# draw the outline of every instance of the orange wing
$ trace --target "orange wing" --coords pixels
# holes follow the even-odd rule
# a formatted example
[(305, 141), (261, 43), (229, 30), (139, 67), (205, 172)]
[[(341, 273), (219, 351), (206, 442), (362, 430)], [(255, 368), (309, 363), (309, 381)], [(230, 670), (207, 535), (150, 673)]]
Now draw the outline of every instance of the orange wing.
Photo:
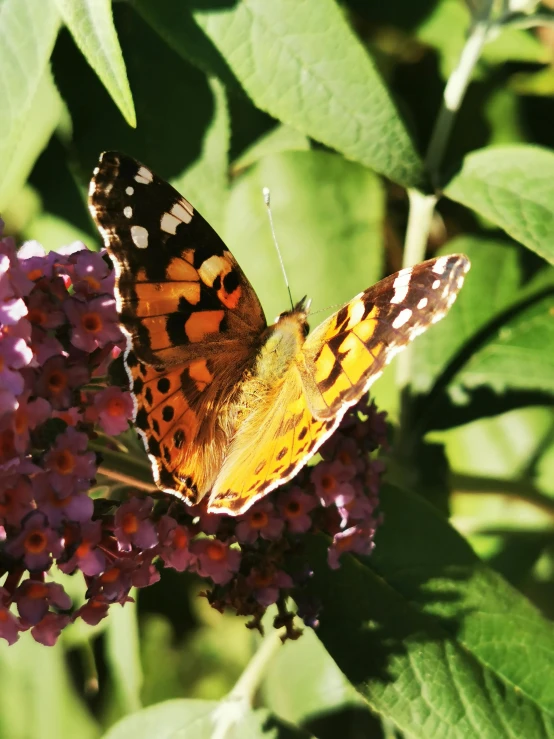
[(136, 422), (151, 460), (156, 483), (163, 491), (183, 493), (190, 503), (209, 489), (220, 465), (228, 442), (225, 424), (225, 410), (243, 374), (251, 365), (266, 324), (261, 306), (253, 289), (232, 255), (211, 227), (177, 191), (135, 160), (117, 153), (109, 152), (102, 155), (90, 186), (90, 210), (103, 236), (116, 270), (116, 301), (121, 323), (129, 341), (126, 364), (136, 405)]
[[(300, 351), (291, 349), (293, 360), (278, 384), (270, 386), (238, 427), (222, 469), (214, 484), (209, 503), (209, 510), (237, 514), (243, 513), (257, 500), (293, 477), (308, 461), (339, 424), (346, 411), (364, 395), (394, 355), (432, 324), (444, 317), (458, 294), (469, 266), (469, 260), (462, 254), (434, 259), (396, 273), (360, 294), (319, 326), (309, 335)], [(293, 335), (301, 336), (305, 318), (298, 310), (286, 319), (293, 322)]]

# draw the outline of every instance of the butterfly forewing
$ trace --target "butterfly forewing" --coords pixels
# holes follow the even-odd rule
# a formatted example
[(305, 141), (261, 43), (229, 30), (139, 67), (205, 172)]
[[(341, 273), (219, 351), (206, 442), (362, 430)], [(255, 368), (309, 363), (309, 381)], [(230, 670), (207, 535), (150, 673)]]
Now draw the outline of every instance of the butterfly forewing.
[(450, 255), (430, 260), (405, 269), (384, 279), (356, 297), (318, 327), (308, 338), (304, 347), (306, 362), (302, 372), (311, 409), (317, 418), (332, 418), (360, 399), (394, 356), (418, 335), (446, 315), (460, 290), (470, 262), (464, 255)]
[(168, 492), (182, 492), (189, 500), (208, 489), (221, 464), (226, 445), (226, 435), (221, 426), (226, 419), (216, 412), (227, 407), (243, 373), (248, 369), (266, 322), (255, 292), (224, 243), (197, 211), (169, 185), (135, 160), (113, 151), (102, 155), (90, 186), (90, 210), (103, 236), (116, 270), (116, 300), (121, 323), (129, 339), (126, 364), (136, 405), (136, 424), (143, 437), (157, 484)]

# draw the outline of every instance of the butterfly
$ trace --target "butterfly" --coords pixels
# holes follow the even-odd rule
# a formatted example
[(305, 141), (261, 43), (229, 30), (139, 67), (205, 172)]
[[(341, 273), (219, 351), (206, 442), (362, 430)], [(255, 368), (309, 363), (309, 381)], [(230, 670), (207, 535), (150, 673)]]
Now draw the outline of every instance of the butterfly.
[(305, 297), (268, 327), (259, 299), (236, 260), (212, 228), (183, 196), (144, 165), (118, 152), (102, 153), (89, 188), (89, 206), (116, 269), (115, 295), (120, 322), (128, 341), (125, 363), (135, 404), (134, 421), (150, 459), (156, 486), (194, 505), (208, 495), (208, 511), (241, 515), (256, 501), (292, 478), (335, 430), (348, 408), (358, 402), (397, 352), (447, 313), (457, 296), (470, 265), (464, 255), (442, 256), (392, 274), (352, 299), (309, 334), (308, 321), (309, 302)]

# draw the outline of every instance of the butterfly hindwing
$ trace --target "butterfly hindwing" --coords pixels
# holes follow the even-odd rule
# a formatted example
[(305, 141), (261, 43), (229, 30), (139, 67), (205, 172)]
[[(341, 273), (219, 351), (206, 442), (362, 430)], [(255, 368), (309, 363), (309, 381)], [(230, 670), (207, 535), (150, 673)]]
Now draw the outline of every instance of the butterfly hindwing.
[(126, 363), (136, 407), (136, 424), (143, 437), (157, 484), (165, 491), (183, 493), (189, 500), (199, 492), (205, 492), (215, 476), (226, 446), (226, 439), (218, 421), (224, 422), (224, 410), (249, 364), (266, 322), (256, 294), (232, 255), (216, 233), (195, 209), (167, 183), (136, 161), (119, 153), (107, 152), (102, 155), (90, 186), (90, 210), (102, 234), (116, 270), (115, 294), (120, 321), (129, 341)]
[(272, 399), (269, 410), (263, 409), (259, 416), (253, 414), (239, 430), (223, 467), (215, 483), (210, 500), (210, 510), (241, 513), (255, 501), (295, 475), (308, 461), (337, 427), (348, 408), (360, 399), (394, 356), (433, 323), (443, 318), (458, 295), (470, 262), (463, 254), (433, 259), (391, 275), (359, 295), (326, 320), (308, 336), (300, 354), (290, 368), (278, 394)]

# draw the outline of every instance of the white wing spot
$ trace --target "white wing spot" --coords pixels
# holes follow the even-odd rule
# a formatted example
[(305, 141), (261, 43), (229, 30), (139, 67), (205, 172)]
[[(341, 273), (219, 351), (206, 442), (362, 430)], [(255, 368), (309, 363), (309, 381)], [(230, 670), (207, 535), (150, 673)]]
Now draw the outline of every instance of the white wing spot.
[(441, 281), (438, 279), (434, 281), (431, 286), (432, 289), (435, 290), (439, 288), (441, 284)]
[(460, 276), (459, 278), (458, 276), (457, 285), (459, 291), (462, 287), (464, 283), (464, 276)]
[(129, 219), (132, 217), (133, 213), (133, 211), (131, 206), (127, 206), (123, 209), (123, 213), (125, 217)]
[(153, 176), (152, 172), (145, 167), (141, 166), (138, 171), (134, 178), (135, 181), (141, 184), (150, 184), (153, 180)]
[(399, 313), (392, 324), (393, 329), (397, 329), (401, 327), (411, 318), (412, 314), (412, 310), (406, 308)]
[(391, 304), (400, 304), (406, 299), (409, 289), (413, 268), (409, 267), (402, 270), (398, 273), (393, 283), (394, 294), (391, 300)]
[(194, 210), (191, 204), (182, 197), (181, 200), (175, 203), (171, 209), (170, 213), (186, 224), (190, 223), (194, 214)]
[(134, 193), (134, 188), (130, 186), (126, 187), (125, 191), (128, 196), (132, 196)]
[(433, 266), (432, 270), (435, 274), (442, 275), (445, 271), (450, 258), (449, 256), (444, 256), (438, 258)]
[(147, 229), (141, 226), (133, 225), (130, 230), (133, 242), (137, 248), (142, 249), (147, 248), (148, 244), (148, 233)]
[(424, 298), (421, 298), (417, 305), (417, 308), (421, 310), (425, 308), (427, 306), (428, 302), (428, 301), (427, 297), (422, 297)]
[(175, 216), (168, 213), (164, 213), (161, 219), (160, 223), (160, 227), (164, 232), (175, 235), (177, 227), (182, 221)]

